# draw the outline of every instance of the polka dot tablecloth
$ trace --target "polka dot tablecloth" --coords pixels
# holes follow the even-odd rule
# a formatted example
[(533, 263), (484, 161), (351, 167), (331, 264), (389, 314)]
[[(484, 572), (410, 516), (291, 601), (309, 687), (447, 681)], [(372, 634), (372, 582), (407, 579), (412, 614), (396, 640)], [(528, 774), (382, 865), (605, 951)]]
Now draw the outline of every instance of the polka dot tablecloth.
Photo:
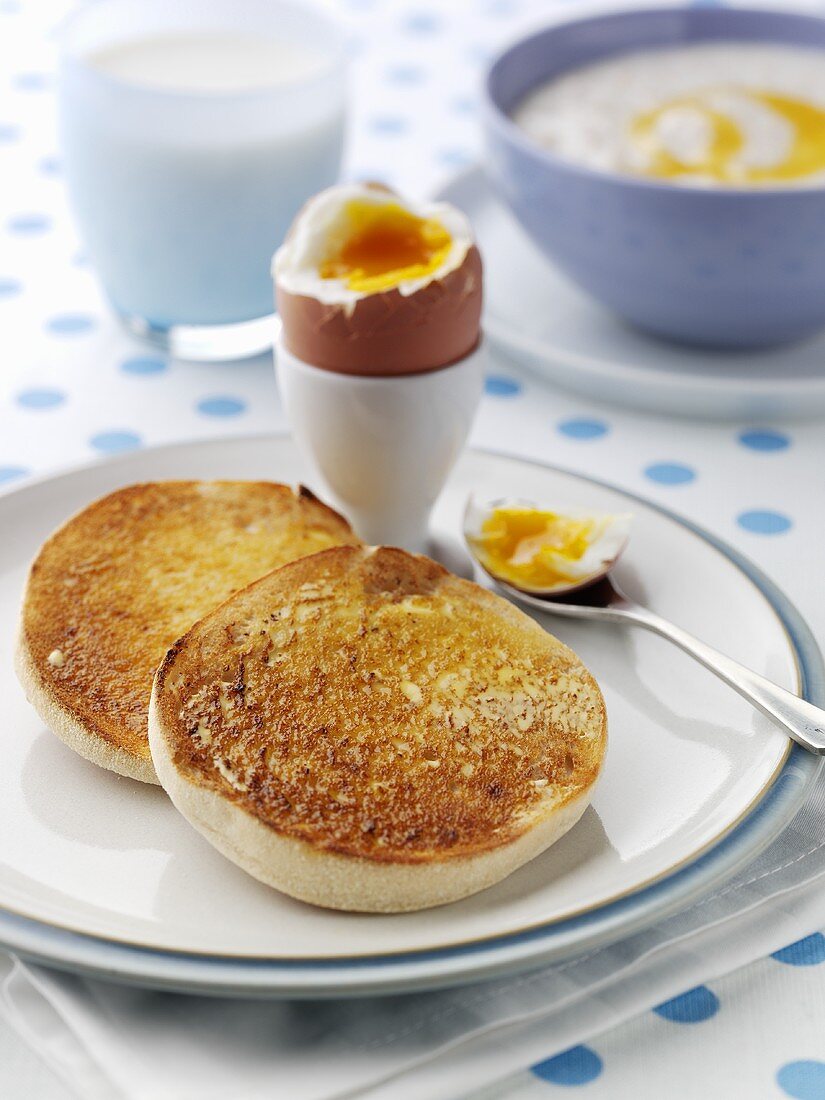
[[(267, 358), (237, 364), (203, 365), (170, 360), (122, 333), (108, 310), (66, 208), (55, 129), (53, 30), (67, 6), (50, 0), (0, 0), (0, 491), (23, 484), (27, 478), (93, 459), (178, 439), (281, 429), (285, 423)], [(691, 517), (756, 560), (802, 609), (821, 641), (825, 638), (822, 554), (825, 537), (825, 433), (821, 423), (717, 423), (659, 419), (595, 405), (554, 390), (502, 359), (493, 363), (474, 436), (475, 443), (548, 461), (609, 480)], [(548, 1059), (482, 1094), (489, 1099), (549, 1098), (567, 1091), (595, 1098), (825, 1098), (825, 938), (818, 933), (708, 987), (700, 986), (589, 1042)], [(349, 176), (380, 178), (415, 195), (424, 193), (477, 156), (478, 73), (496, 45), (542, 17), (574, 9), (572, 0), (340, 0), (334, 6), (347, 24), (353, 65), (354, 114), (346, 165)], [(63, 1087), (35, 1070), (7, 1032), (0, 1029), (0, 1097), (61, 1098)]]

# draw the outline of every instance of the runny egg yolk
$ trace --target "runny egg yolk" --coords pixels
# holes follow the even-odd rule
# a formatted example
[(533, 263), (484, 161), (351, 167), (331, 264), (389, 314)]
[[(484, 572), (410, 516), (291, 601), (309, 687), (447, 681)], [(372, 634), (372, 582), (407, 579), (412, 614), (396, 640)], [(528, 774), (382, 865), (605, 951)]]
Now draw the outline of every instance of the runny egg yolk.
[[(672, 100), (636, 117), (630, 124), (630, 138), (646, 155), (647, 164), (643, 174), (658, 178), (699, 177), (730, 184), (766, 183), (798, 180), (825, 170), (825, 110), (803, 100), (754, 89), (740, 89), (736, 94), (770, 111), (786, 125), (789, 137), (786, 147), (773, 164), (747, 164), (741, 156), (746, 146), (746, 135), (735, 119), (712, 104), (720, 89), (711, 88), (693, 95)], [(707, 130), (708, 139), (701, 154), (689, 160), (678, 157), (662, 142), (660, 124), (673, 109), (687, 108), (698, 115)]]
[(482, 523), (480, 534), (470, 540), (485, 568), (495, 576), (523, 587), (541, 589), (567, 584), (572, 577), (564, 571), (564, 562), (579, 562), (592, 542), (598, 525), (594, 519), (569, 517), (552, 512), (522, 507), (507, 506), (493, 509)]
[(452, 246), (452, 237), (438, 220), (418, 217), (396, 202), (376, 203), (358, 199), (348, 201), (344, 211), (344, 236), (336, 244), (334, 250), (319, 266), (319, 275), (325, 279), (341, 279), (347, 288), (357, 292), (376, 293), (390, 289), (405, 281), (418, 279), (434, 273), (444, 262)]

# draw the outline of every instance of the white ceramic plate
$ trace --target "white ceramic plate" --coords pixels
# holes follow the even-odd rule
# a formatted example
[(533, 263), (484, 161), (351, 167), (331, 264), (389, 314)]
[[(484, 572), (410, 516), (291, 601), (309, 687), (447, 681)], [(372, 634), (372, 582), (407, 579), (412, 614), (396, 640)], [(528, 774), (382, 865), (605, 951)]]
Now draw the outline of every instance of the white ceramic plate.
[(818, 416), (825, 412), (825, 335), (782, 349), (759, 352), (713, 352), (688, 348), (651, 338), (621, 322), (577, 288), (543, 256), (495, 194), (480, 167), (463, 172), (438, 192), (438, 197), (462, 208), (472, 220), (485, 261), (485, 331), (495, 346), (562, 387), (592, 399), (608, 401), (626, 407), (672, 414), (752, 420)]
[[(164, 987), (281, 995), (322, 995), (429, 987), (527, 967), (592, 947), (655, 920), (727, 875), (770, 841), (798, 806), (818, 766), (745, 703), (681, 654), (655, 638), (612, 628), (546, 620), (588, 663), (604, 688), (610, 717), (610, 748), (593, 806), (574, 830), (550, 851), (491, 890), (451, 906), (402, 916), (347, 915), (303, 906), (255, 882), (223, 858), (177, 814), (161, 790), (108, 774), (76, 756), (45, 729), (24, 698), (11, 669), (15, 617), (27, 563), (44, 537), (69, 514), (104, 493), (129, 482), (166, 477), (261, 477), (296, 482), (305, 472), (288, 437), (269, 437), (187, 444), (139, 452), (25, 487), (0, 499), (0, 696), (4, 701), (0, 743), (0, 943), (55, 964)], [(495, 497), (515, 494), (568, 506), (636, 513), (634, 535), (620, 568), (622, 583), (661, 612), (790, 688), (820, 669), (818, 651), (798, 617), (768, 583), (706, 537), (659, 510), (597, 483), (554, 469), (480, 452), (464, 455), (436, 511), (441, 537), (457, 536), (463, 504), (470, 489)]]

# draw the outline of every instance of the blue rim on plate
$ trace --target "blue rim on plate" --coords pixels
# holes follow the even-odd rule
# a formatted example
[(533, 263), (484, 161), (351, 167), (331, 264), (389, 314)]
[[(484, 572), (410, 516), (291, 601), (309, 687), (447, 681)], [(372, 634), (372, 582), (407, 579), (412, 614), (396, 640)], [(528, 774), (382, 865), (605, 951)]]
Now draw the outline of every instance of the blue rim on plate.
[[(210, 956), (139, 947), (56, 927), (0, 909), (0, 944), (36, 962), (105, 979), (153, 988), (217, 995), (304, 998), (362, 996), (441, 988), (530, 970), (608, 945), (683, 909), (754, 860), (778, 835), (802, 805), (824, 762), (794, 744), (778, 777), (754, 810), (714, 847), (683, 868), (631, 894), (581, 915), (529, 929), (446, 948), (334, 960), (288, 960)], [(816, 704), (825, 706), (825, 664), (814, 637), (801, 615), (775, 584), (746, 557), (700, 527), (645, 498), (607, 482), (553, 465), (481, 448), (483, 453), (548, 469), (615, 492), (656, 511), (707, 542), (743, 572), (769, 604), (784, 627), (798, 665), (801, 695)], [(58, 479), (41, 478), (3, 496), (16, 496), (36, 484)], [(111, 459), (106, 465), (128, 464), (134, 454)], [(157, 449), (167, 451), (194, 445), (189, 442)], [(77, 468), (58, 477), (78, 474)]]

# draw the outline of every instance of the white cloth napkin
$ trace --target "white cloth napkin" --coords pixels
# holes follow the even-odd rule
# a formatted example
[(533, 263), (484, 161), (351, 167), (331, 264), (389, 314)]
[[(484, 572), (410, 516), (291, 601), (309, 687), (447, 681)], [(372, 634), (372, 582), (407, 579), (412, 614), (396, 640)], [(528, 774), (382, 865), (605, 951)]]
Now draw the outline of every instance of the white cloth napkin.
[(377, 1100), (456, 1100), (600, 1032), (703, 981), (713, 979), (825, 926), (825, 776), (791, 826), (746, 870), (721, 889), (655, 927), (577, 959), (527, 975), (439, 993), (343, 1002), (272, 1002), (226, 1000), (141, 991), (55, 972), (0, 955), (0, 1010), (70, 1086), (88, 1100), (330, 1100), (362, 1096)]

